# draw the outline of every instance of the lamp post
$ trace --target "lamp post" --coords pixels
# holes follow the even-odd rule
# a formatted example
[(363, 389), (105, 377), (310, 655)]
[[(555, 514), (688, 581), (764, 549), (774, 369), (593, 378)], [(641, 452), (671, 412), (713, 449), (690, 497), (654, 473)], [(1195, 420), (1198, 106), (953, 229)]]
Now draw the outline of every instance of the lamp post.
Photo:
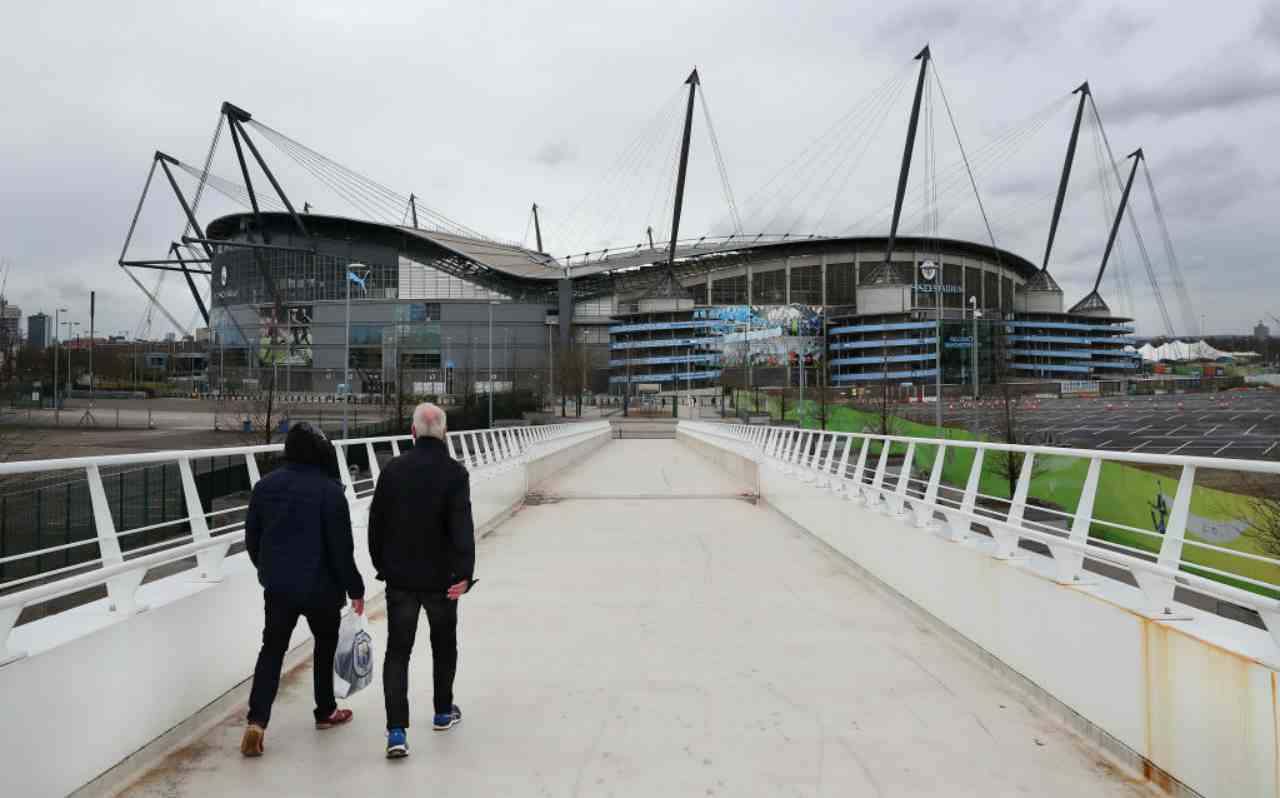
[(495, 300), (490, 300), (488, 304), (489, 315), (488, 316), (488, 369), (489, 373), (488, 386), (488, 424), (489, 428), (493, 428), (494, 422), (494, 398), (493, 347), (493, 306), (499, 303)]
[(350, 392), (350, 310), (351, 288), (353, 282), (364, 288), (366, 278), (356, 273), (356, 269), (365, 269), (367, 274), (367, 267), (360, 263), (352, 263), (347, 266), (345, 277), (346, 288), (345, 319), (345, 340), (343, 389), (341, 398), (343, 406), (341, 428), (341, 435), (344, 440), (348, 433), (348, 398)]
[(977, 349), (978, 345), (978, 338), (977, 319), (982, 315), (977, 306), (978, 301), (976, 296), (972, 296), (968, 299), (972, 309), (972, 337), (971, 344), (973, 383), (973, 399), (978, 400), (979, 394), (978, 357)]
[(55, 313), (54, 342), (54, 361), (53, 384), (53, 403), (55, 411), (59, 410), (58, 397), (58, 362), (60, 358), (60, 350), (58, 334), (61, 312), (68, 312), (67, 308), (56, 308)]
[(942, 269), (930, 259), (921, 263), (920, 272), (925, 281), (933, 283), (936, 315), (935, 374), (935, 425), (940, 435), (942, 426), (942, 399), (941, 395), (942, 377)]

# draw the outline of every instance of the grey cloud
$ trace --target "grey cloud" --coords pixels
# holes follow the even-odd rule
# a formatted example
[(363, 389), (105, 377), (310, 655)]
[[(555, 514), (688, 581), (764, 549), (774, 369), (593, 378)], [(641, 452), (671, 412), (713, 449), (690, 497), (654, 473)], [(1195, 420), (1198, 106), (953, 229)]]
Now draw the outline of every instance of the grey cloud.
[(1044, 35), (1073, 12), (1074, 4), (1055, 0), (1038, 0), (1016, 4), (998, 3), (957, 2), (953, 0), (934, 0), (926, 3), (903, 6), (875, 28), (875, 37), (880, 40), (934, 42), (959, 48), (962, 55), (987, 48), (991, 42), (1024, 45)]
[(1257, 38), (1277, 49), (1280, 49), (1280, 7), (1273, 4), (1264, 7), (1255, 30)]
[(1120, 7), (1116, 7), (1107, 11), (1094, 27), (1094, 38), (1097, 43), (1109, 48), (1119, 48), (1130, 44), (1138, 35), (1151, 26), (1151, 19)]
[(576, 156), (573, 150), (568, 143), (562, 140), (557, 140), (545, 143), (533, 154), (533, 161), (543, 166), (552, 167), (558, 166), (574, 160)]
[(1159, 86), (1132, 89), (1117, 96), (1116, 100), (1108, 103), (1110, 119), (1125, 120), (1143, 117), (1165, 120), (1196, 113), (1246, 108), (1280, 98), (1280, 77), (1253, 60), (1242, 61), (1224, 51), (1219, 57), (1193, 69), (1184, 70)]

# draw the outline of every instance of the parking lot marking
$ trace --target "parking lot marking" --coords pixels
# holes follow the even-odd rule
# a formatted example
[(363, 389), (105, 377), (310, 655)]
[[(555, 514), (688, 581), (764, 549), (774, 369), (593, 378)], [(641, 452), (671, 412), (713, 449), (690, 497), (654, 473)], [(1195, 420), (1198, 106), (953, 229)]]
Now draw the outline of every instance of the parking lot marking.
[(1221, 426), (1221, 424), (1217, 424), (1204, 433), (1202, 434), (1206, 437)]
[(1259, 425), (1255, 424), (1252, 426), (1242, 434), (1246, 435), (1250, 435), (1253, 431)]
[(1262, 452), (1262, 457), (1266, 457), (1272, 450), (1276, 448), (1277, 444), (1280, 444), (1280, 440), (1272, 443), (1267, 449)]
[(1142, 448), (1151, 442), (1148, 440), (1144, 440), (1136, 446), (1132, 447), (1129, 451), (1131, 452), (1135, 452)]
[(1232, 441), (1228, 441), (1227, 443), (1213, 453), (1213, 456), (1216, 456), (1227, 449), (1232, 445)]
[(1170, 451), (1168, 454), (1175, 454), (1182, 449), (1191, 444), (1189, 440)]

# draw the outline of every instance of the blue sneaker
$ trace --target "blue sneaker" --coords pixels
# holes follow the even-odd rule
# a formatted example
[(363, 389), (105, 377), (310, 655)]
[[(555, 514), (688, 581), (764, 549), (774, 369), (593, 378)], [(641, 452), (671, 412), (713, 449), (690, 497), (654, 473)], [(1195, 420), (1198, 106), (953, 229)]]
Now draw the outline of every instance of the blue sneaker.
[(462, 717), (460, 709), (457, 705), (452, 705), (450, 713), (444, 714), (438, 714), (434, 715), (433, 726), (433, 730), (443, 731), (451, 728), (461, 722)]
[(409, 754), (406, 731), (402, 728), (389, 729), (387, 736), (386, 757), (389, 759), (406, 758)]

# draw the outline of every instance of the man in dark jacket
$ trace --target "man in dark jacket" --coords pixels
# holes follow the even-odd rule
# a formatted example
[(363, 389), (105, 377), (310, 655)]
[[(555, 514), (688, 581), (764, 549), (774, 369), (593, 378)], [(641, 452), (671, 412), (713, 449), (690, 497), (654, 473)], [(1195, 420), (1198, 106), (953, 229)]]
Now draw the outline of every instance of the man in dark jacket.
[(351, 710), (337, 708), (334, 692), (334, 665), (341, 611), (348, 595), (357, 614), (363, 614), (364, 583), (353, 559), (353, 541), (349, 507), (339, 477), (335, 449), (318, 428), (304, 422), (294, 425), (285, 439), (285, 464), (261, 479), (252, 492), (245, 523), (245, 546), (264, 590), (265, 618), (262, 647), (257, 660), (249, 704), (248, 721), (240, 749), (245, 756), (259, 756), (263, 751), (263, 742), (290, 637), (300, 615), (306, 618), (314, 639), (313, 667), (316, 727), (323, 730), (350, 721)]
[(387, 726), (387, 758), (407, 757), (406, 729), (409, 725), (408, 668), (421, 610), (425, 609), (429, 623), (433, 662), (434, 730), (447, 730), (462, 720), (452, 694), (457, 662), (457, 601), (473, 583), (475, 548), (467, 469), (450, 456), (445, 442), (446, 418), (441, 408), (427, 402), (415, 408), (412, 426), (414, 448), (391, 461), (381, 473), (370, 508), (368, 525), (369, 549), (378, 579), (387, 581), (388, 637), (383, 673)]

